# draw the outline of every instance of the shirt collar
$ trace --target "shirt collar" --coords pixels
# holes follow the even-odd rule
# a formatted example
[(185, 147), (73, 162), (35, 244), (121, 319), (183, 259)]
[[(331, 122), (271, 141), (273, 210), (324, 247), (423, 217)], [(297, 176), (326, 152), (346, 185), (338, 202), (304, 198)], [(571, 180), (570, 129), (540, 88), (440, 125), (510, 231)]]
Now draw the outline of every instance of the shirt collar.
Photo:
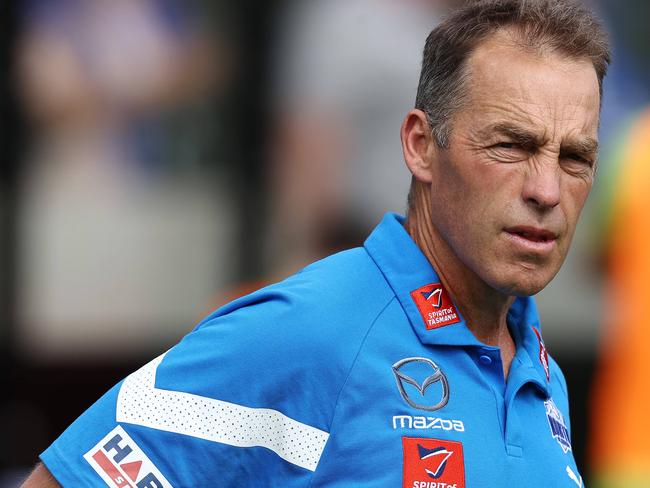
[[(428, 285), (441, 283), (438, 275), (428, 260), (403, 227), (404, 217), (388, 212), (363, 245), (383, 274), (399, 301), (420, 341), (425, 344), (455, 346), (484, 346), (468, 328), (462, 315), (455, 309), (459, 319), (454, 323), (427, 330), (427, 325), (411, 293)], [(541, 339), (540, 324), (534, 300), (530, 297), (517, 297), (508, 314), (508, 322), (517, 347), (517, 357), (530, 372), (535, 376), (534, 380), (542, 389), (547, 390), (548, 382), (547, 372), (548, 358), (544, 367), (545, 348)], [(539, 340), (534, 328), (540, 333)]]
[[(541, 332), (541, 325), (535, 302), (532, 297), (518, 297), (509, 310), (507, 320), (517, 348), (515, 359), (520, 360), (525, 371), (530, 372), (526, 376), (545, 392), (547, 397), (551, 397), (550, 380), (550, 365), (548, 356)], [(511, 367), (511, 374), (514, 372)]]

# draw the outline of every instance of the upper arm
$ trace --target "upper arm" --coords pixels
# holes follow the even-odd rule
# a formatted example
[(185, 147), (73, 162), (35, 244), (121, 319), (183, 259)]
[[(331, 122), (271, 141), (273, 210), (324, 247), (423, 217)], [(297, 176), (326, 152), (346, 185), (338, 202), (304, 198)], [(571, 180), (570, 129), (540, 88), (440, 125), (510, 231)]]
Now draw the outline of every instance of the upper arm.
[[(178, 345), (126, 378), (79, 418), (40, 458), (64, 486), (106, 486), (102, 480), (128, 477), (130, 467), (142, 461), (138, 472), (129, 477), (138, 483), (144, 475), (155, 477), (162, 486), (207, 486), (218, 475), (221, 486), (255, 486), (260, 477), (271, 477), (280, 485), (288, 487), (305, 486), (311, 478), (328, 437), (329, 426), (336, 395), (344, 378), (344, 368), (333, 366), (326, 372), (313, 376), (314, 365), (322, 355), (315, 350), (322, 347), (307, 338), (314, 332), (305, 330), (304, 315), (300, 316), (301, 328), (295, 327), (296, 317), (291, 318), (284, 303), (255, 305), (213, 318), (183, 339)], [(324, 382), (323, 378), (331, 373), (337, 378)], [(293, 335), (293, 341), (286, 341), (288, 335)]]
[(36, 467), (33, 471), (20, 487), (22, 488), (59, 488), (61, 487), (43, 463), (38, 463)]
[[(214, 313), (173, 348), (141, 368), (111, 390), (77, 420), (40, 458), (64, 486), (105, 486), (104, 481), (131, 479), (137, 483), (145, 476), (155, 477), (161, 486), (212, 486), (218, 477), (220, 486), (259, 486), (259, 479), (272, 479), (274, 485), (290, 488), (308, 485), (316, 469), (326, 442), (338, 395), (365, 335), (369, 312), (362, 307), (351, 306), (348, 295), (336, 292), (348, 300), (341, 304), (327, 295), (328, 290), (314, 290), (313, 282), (319, 282), (304, 272), (289, 283), (270, 288), (226, 306)], [(340, 341), (341, 330), (346, 330), (347, 341)], [(322, 366), (326, 355), (327, 367)]]

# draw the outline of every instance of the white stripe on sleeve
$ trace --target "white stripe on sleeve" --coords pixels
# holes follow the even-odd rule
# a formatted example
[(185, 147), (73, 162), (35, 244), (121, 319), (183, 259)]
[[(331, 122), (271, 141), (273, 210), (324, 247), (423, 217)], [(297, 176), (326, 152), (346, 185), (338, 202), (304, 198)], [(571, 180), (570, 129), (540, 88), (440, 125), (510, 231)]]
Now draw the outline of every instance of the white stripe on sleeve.
[(311, 471), (315, 471), (329, 436), (327, 432), (292, 419), (276, 410), (261, 408), (254, 408), (183, 392), (155, 388), (156, 369), (163, 359), (164, 353), (130, 375), (124, 381), (118, 395), (116, 417), (117, 421), (190, 436), (239, 447), (266, 447), (286, 461)]

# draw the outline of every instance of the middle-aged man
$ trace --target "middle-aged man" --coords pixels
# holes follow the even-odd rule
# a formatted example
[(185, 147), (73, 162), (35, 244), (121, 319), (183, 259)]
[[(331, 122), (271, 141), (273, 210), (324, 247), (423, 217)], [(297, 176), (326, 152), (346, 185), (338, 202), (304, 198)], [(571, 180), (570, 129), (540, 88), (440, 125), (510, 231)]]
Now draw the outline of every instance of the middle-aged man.
[(557, 364), (547, 355), (532, 297), (554, 277), (567, 253), (578, 218), (595, 176), (601, 83), (609, 61), (607, 38), (590, 12), (567, 0), (489, 0), (472, 3), (452, 15), (432, 32), (427, 40), (415, 109), (408, 112), (401, 129), (404, 158), (413, 176), (407, 219), (389, 213), (363, 245), (311, 265), (285, 281), (246, 296), (214, 312), (176, 346), (120, 382), (85, 413), (41, 456), (42, 462), (24, 486), (81, 486), (145, 487), (262, 486), (367, 486), (425, 488), (583, 486), (572, 453), (566, 383)]

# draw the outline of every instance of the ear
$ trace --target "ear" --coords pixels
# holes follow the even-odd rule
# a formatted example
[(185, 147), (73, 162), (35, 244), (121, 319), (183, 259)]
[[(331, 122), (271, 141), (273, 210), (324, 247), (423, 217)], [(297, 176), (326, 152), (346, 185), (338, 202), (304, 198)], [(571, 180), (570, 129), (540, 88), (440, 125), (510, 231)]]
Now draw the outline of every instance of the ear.
[(417, 109), (413, 109), (406, 116), (402, 125), (400, 133), (403, 152), (405, 162), (409, 170), (417, 180), (426, 183), (432, 182), (431, 168), (434, 142), (431, 134), (426, 115), (422, 110)]

